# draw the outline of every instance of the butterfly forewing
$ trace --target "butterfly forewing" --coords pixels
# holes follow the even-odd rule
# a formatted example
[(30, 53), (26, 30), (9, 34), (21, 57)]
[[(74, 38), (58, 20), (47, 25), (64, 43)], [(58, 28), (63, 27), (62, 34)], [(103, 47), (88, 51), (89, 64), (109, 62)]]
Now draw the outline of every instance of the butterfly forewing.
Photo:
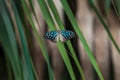
[(56, 31), (49, 31), (51, 32), (46, 32), (44, 36), (45, 38), (50, 40), (54, 42), (58, 42), (57, 41), (58, 32)]
[(62, 37), (60, 37), (60, 40), (64, 40), (61, 42), (64, 42), (74, 37), (75, 35), (75, 33), (69, 30), (62, 30), (61, 33)]

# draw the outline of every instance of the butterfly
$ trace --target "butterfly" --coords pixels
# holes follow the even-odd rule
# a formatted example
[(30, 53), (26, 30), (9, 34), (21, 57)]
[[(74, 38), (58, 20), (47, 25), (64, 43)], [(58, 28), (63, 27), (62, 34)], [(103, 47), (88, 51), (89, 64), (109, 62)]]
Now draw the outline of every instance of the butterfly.
[(54, 31), (46, 32), (44, 36), (46, 40), (47, 39), (48, 39), (52, 41), (53, 42), (58, 42), (59, 41), (64, 42), (74, 37), (75, 35), (76, 34), (72, 31), (68, 30), (60, 30), (62, 31), (58, 30), (56, 30)]

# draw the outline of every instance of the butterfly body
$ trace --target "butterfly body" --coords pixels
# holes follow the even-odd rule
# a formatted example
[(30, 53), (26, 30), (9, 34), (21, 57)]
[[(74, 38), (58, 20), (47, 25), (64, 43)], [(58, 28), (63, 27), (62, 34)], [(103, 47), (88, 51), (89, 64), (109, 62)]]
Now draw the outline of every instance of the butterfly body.
[(74, 37), (75, 35), (75, 33), (69, 30), (61, 30), (63, 31), (57, 30), (59, 31), (56, 30), (54, 31), (46, 32), (44, 36), (45, 38), (50, 40), (54, 42), (55, 42), (59, 41), (64, 42)]

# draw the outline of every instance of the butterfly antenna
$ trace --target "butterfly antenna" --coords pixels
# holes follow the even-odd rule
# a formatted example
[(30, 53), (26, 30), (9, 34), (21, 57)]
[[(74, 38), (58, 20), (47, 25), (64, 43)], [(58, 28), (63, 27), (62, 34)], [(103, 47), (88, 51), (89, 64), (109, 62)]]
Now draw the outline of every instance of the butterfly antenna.
[(57, 27), (57, 31), (60, 31), (60, 29), (57, 25), (56, 29)]

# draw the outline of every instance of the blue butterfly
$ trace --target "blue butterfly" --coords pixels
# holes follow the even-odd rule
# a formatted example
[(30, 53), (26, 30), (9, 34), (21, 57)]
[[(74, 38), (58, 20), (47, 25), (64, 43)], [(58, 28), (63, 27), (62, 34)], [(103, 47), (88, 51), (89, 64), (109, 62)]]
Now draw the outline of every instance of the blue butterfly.
[(59, 41), (64, 42), (74, 37), (75, 35), (76, 34), (72, 31), (68, 30), (61, 30), (63, 31), (57, 30), (59, 31), (56, 30), (54, 31), (46, 32), (44, 36), (46, 40), (47, 39), (48, 39), (54, 42), (55, 42)]

